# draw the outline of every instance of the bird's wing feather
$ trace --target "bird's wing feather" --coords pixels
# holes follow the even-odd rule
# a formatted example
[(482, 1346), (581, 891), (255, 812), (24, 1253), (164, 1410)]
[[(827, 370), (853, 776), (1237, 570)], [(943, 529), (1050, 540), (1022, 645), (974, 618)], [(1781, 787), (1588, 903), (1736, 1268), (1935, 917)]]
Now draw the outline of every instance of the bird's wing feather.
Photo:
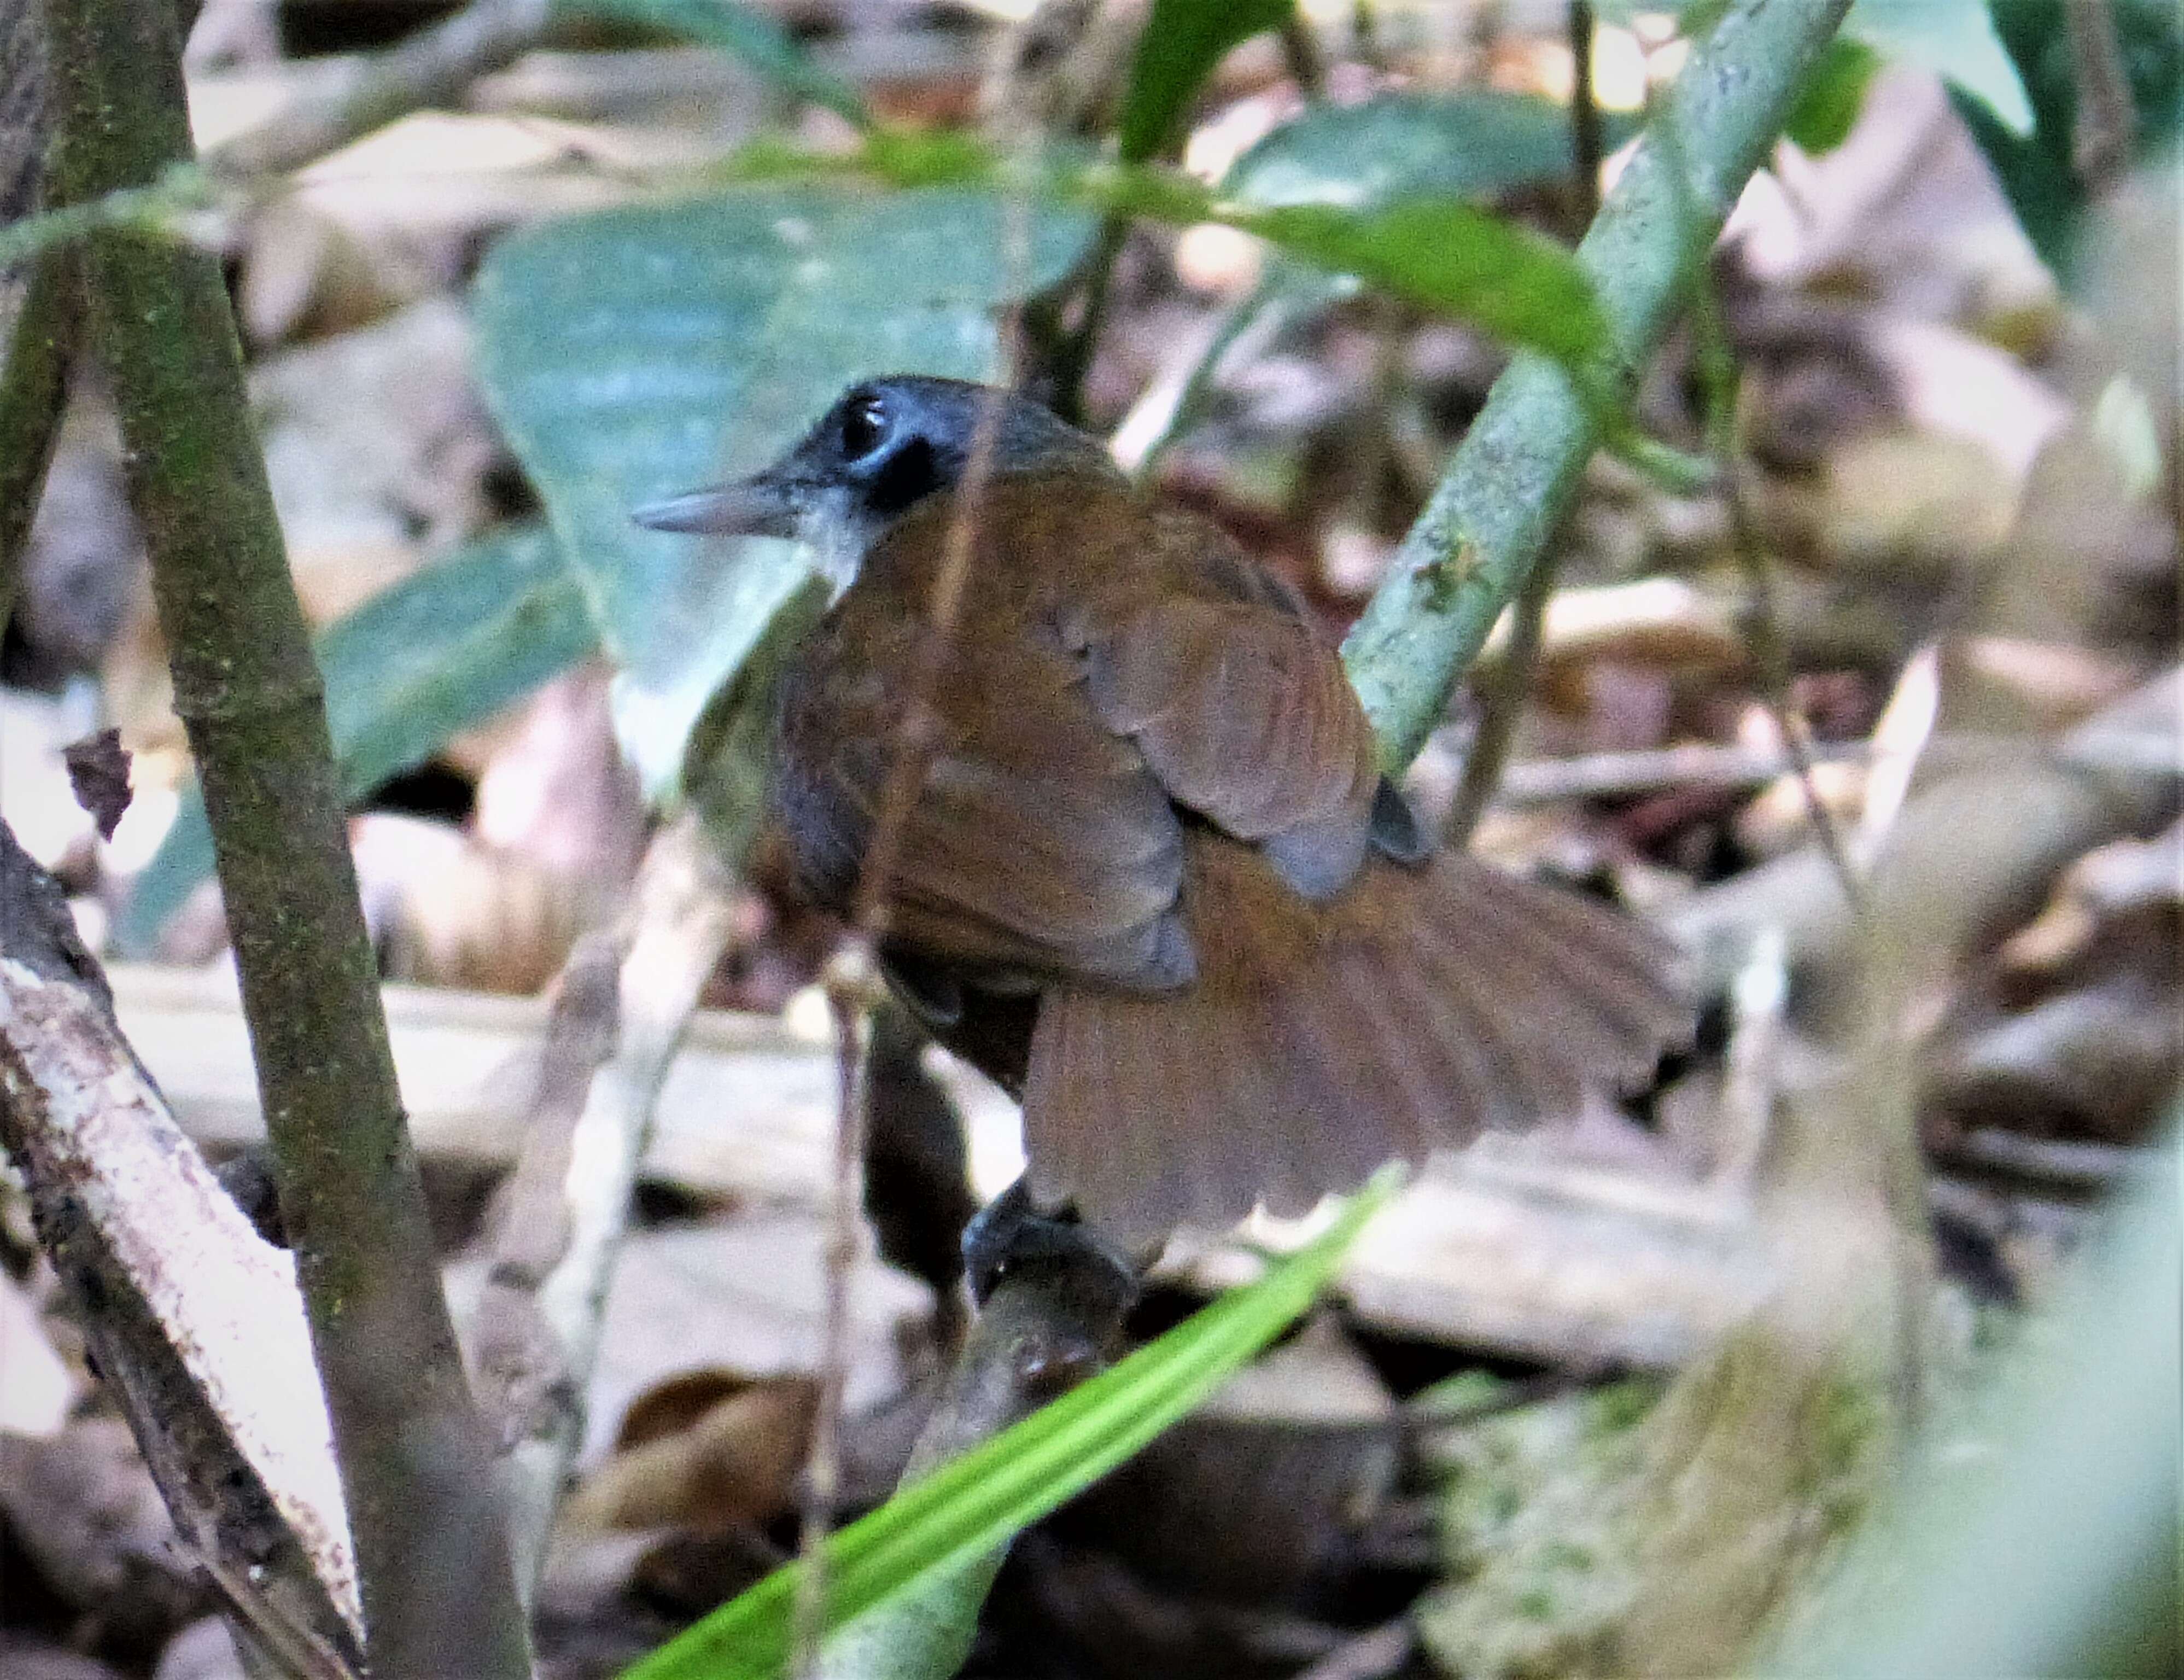
[(1361, 859), (1379, 773), (1370, 727), (1334, 650), (1319, 641), (1292, 600), (1217, 530), (1195, 518), (1169, 514), (1156, 522), (1160, 553), (1149, 570), (1172, 585), (1156, 594), (1120, 592), (1064, 618), (1063, 633), (1084, 659), (1087, 697), (1104, 725), (1133, 741), (1169, 795), (1235, 838), (1268, 845), (1277, 868), (1309, 896), (1319, 898), (1348, 883)]
[[(1179, 925), (1171, 925), (1181, 879), (1181, 829), (1168, 800), (1133, 748), (1100, 727), (1084, 705), (1071, 661), (1013, 637), (961, 646), (933, 695), (939, 737), (893, 858), (888, 891), (890, 935), (932, 957), (1030, 974), (1159, 988), (1178, 981)], [(783, 785), (777, 793), (791, 825), (840, 834), (847, 876), (863, 857), (898, 740), (900, 696), (874, 679), (811, 685), (826, 717), (785, 717), (790, 734), (783, 762), (809, 766), (802, 788)], [(796, 752), (797, 736), (823, 745), (815, 753)], [(844, 879), (829, 896), (846, 900), (854, 879)]]
[(1183, 600), (1149, 606), (1123, 618), (1086, 650), (1088, 698), (1106, 727), (1133, 740), (1169, 795), (1238, 839), (1252, 840), (1368, 802), (1375, 776), (1364, 717), (1334, 656), (1313, 642), (1306, 627), (1266, 607), (1240, 603)]

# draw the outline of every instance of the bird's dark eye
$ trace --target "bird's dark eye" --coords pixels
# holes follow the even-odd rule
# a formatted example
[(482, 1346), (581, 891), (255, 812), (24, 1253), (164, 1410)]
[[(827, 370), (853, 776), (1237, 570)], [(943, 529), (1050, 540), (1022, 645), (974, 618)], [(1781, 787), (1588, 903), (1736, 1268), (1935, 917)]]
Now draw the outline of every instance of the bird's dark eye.
[(845, 460), (855, 461), (869, 455), (883, 440), (887, 433), (887, 415), (878, 397), (865, 397), (854, 401), (844, 409), (840, 424), (841, 447)]

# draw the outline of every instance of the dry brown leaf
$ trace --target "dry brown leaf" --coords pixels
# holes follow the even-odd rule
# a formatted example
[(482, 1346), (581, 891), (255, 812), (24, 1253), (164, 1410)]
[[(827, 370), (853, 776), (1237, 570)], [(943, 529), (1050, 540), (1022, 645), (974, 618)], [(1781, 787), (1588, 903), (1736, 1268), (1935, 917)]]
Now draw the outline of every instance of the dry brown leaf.
[(814, 1378), (792, 1376), (763, 1379), (742, 1387), (703, 1410), (688, 1426), (617, 1450), (587, 1476), (565, 1504), (559, 1521), (571, 1532), (675, 1527), (708, 1532), (764, 1527), (793, 1510), (794, 1484), (805, 1455), (819, 1385)]

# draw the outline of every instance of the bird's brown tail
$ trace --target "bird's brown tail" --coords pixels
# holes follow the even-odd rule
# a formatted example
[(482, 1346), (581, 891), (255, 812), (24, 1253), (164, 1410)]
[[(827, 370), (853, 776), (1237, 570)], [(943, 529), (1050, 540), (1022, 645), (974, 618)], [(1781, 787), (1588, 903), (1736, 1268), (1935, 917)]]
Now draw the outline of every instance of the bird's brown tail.
[(1065, 987), (1045, 994), (1032, 1044), (1023, 1099), (1033, 1192), (1042, 1202), (1070, 1202), (1104, 1231), (1128, 1244), (1156, 1242), (1179, 1223), (1223, 1226), (1262, 1203), (1276, 1214), (1301, 1212), (1323, 1193), (1354, 1187), (1384, 1162), (1461, 1144), (1488, 1128), (1514, 1128), (1574, 1113), (1587, 1087), (1626, 1088), (1648, 1077), (1663, 1047), (1689, 1035), (1692, 1011), (1675, 985), (1671, 947), (1642, 924), (1573, 895), (1521, 881), (1459, 853), (1411, 868), (1374, 858), (1353, 888), (1324, 907), (1299, 901), (1252, 849), (1208, 834), (1191, 841), (1184, 906), (1199, 950), (1199, 981), (1184, 992), (1153, 996)]

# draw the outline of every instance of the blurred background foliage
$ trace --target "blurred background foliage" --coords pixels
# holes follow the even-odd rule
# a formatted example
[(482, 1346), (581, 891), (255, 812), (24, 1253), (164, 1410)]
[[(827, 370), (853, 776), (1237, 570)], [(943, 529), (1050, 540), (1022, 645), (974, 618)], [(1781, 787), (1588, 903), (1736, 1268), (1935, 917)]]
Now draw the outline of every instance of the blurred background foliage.
[[(1621, 452), (1587, 473), (1479, 850), (1652, 913), (1693, 947), (1717, 992), (1699, 1051), (1635, 1108), (1424, 1183), (1366, 1236), (1329, 1315), (1018, 1548), (983, 1627), (972, 1674), (1503, 1677), (1723, 1671), (1755, 1660), (1808, 1673), (2175, 1672), (2176, 1322), (2176, 137), (2184, 45), (2165, 0), (1858, 0), (1703, 277), (1736, 371), (1734, 497)], [(854, 377), (885, 370), (1013, 378), (1108, 434), (1125, 466), (1226, 524), (1301, 589), (1332, 635), (1357, 613), (1513, 347), (1581, 364), (1600, 343), (1592, 292), (1567, 256), (1617, 158), (1721, 4), (1556, 4), (833, 3), (833, 0), (205, 2), (189, 63), (204, 176), (177, 186), (175, 217), (228, 257), (277, 502), (320, 655), (373, 929), (391, 978), (529, 993), (616, 907), (659, 812), (695, 800), (732, 852), (750, 838), (765, 674), (811, 599), (784, 544), (704, 545), (636, 530), (629, 507), (766, 459)], [(786, 1052), (751, 1123), (668, 1094), (577, 1501), (541, 1605), (554, 1672), (605, 1673), (778, 1561), (807, 1415), (811, 1308), (751, 1301), (817, 1255), (811, 1141), (824, 1065)], [(178, 966), (218, 961), (220, 912), (100, 402), (71, 412), (1, 657), (6, 815), (118, 950)], [(0, 1560), (36, 1584), (0, 1616), (0, 1643), (81, 1626), (85, 1660), (146, 1674), (201, 1599), (176, 1580), (120, 1604), (112, 1550), (66, 1555), (23, 1511), (94, 1505), (82, 1436), (74, 1454), (0, 1454)], [(855, 1384), (866, 1504), (900, 1465), (899, 1412), (934, 1348), (923, 1285), (873, 1263)], [(757, 856), (709, 1004), (772, 1012), (800, 998), (827, 938)], [(464, 1108), (460, 1136), (413, 1094), (459, 1287), (510, 1144)], [(110, 843), (92, 839), (58, 769), (59, 743), (109, 720), (136, 753), (137, 801)], [(1635, 427), (1691, 460), (1716, 436), (1698, 334), (1681, 333), (1644, 382)], [(1879, 944), (1852, 929), (1816, 840), (1814, 812), (1911, 861)], [(1510, 656), (1497, 639), (1412, 773), (1422, 806), (1443, 812)], [(1238, 1275), (1239, 1250), (1207, 1240), (1173, 1253), (1137, 1327), (1149, 1335)], [(495, 50), (361, 101), (353, 89), (459, 19), (498, 20)], [(1819, 761), (1807, 784), (1787, 767), (1756, 633), (1770, 635)], [(232, 1101), (147, 1052), (188, 1118), (233, 1147)], [(1006, 1180), (991, 1100), (967, 1097), (980, 1186)], [(2109, 1194), (2129, 1192), (2129, 1220), (2089, 1245)], [(1879, 1042), (1891, 1074), (1844, 1094)]]

